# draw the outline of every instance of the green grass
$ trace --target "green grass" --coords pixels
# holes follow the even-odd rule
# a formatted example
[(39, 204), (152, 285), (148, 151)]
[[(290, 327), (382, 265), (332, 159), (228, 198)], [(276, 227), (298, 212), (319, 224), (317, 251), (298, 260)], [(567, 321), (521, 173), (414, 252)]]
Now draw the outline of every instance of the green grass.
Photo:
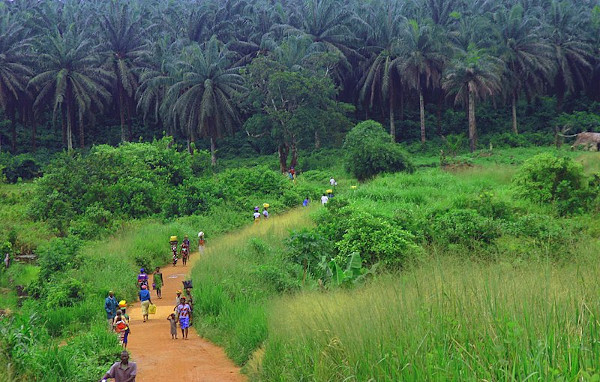
[(256, 348), (260, 346), (267, 336), (265, 305), (270, 298), (285, 290), (293, 290), (299, 287), (299, 275), (302, 271), (298, 267), (289, 269), (289, 265), (282, 258), (283, 240), (289, 235), (289, 230), (304, 226), (310, 225), (309, 212), (319, 207), (315, 204), (310, 208), (297, 210), (280, 215), (222, 236), (213, 243), (207, 243), (206, 255), (197, 262), (192, 271), (192, 276), (195, 286), (193, 293), (195, 304), (194, 311), (200, 322), (196, 321), (195, 326), (201, 335), (205, 336), (224, 347), (228, 355), (238, 364), (244, 364)]
[(597, 361), (600, 356), (600, 347), (598, 343), (600, 306), (596, 295), (600, 285), (596, 269), (600, 264), (591, 251), (583, 255), (590, 261), (557, 268), (549, 263), (529, 263), (516, 266), (505, 263), (486, 264), (446, 258), (432, 258), (429, 264), (402, 274), (383, 276), (359, 289), (334, 291), (326, 294), (315, 292), (280, 298), (269, 308), (269, 334), (259, 380), (280, 381), (292, 380), (347, 381), (503, 380), (507, 381), (540, 380), (575, 380), (583, 377), (585, 373), (600, 374)]

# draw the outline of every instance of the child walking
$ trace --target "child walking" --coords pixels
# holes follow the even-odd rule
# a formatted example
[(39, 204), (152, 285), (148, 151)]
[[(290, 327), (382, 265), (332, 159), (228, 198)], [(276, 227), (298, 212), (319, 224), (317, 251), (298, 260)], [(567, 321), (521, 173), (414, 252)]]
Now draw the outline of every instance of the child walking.
[(173, 339), (177, 339), (177, 319), (174, 313), (171, 313), (168, 317), (167, 319), (170, 323), (170, 331), (172, 338)]

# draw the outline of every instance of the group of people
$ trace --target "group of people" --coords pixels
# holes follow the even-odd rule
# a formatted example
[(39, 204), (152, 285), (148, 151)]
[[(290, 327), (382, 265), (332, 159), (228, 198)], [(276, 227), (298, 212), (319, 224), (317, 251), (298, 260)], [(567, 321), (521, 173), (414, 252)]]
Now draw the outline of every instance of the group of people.
[(122, 300), (117, 303), (117, 300), (114, 295), (114, 291), (109, 291), (109, 295), (105, 300), (105, 305), (104, 307), (106, 312), (109, 329), (115, 332), (119, 337), (121, 343), (124, 348), (127, 348), (128, 337), (131, 332), (129, 321), (129, 316), (126, 312), (127, 306), (126, 300)]
[(263, 206), (263, 210), (264, 211), (260, 212), (260, 208), (258, 206), (254, 207), (253, 219), (256, 224), (260, 221), (262, 215), (262, 218), (267, 219), (269, 218), (269, 211), (268, 213), (269, 204), (264, 202)]
[(184, 266), (186, 265), (190, 255), (190, 242), (187, 235), (183, 239), (180, 250), (178, 255), (178, 243), (176, 237), (172, 237), (171, 242), (170, 240), (173, 262), (173, 266), (175, 266), (180, 256)]
[(330, 185), (331, 188), (327, 190), (326, 191), (321, 197), (321, 202), (323, 206), (334, 196), (334, 190), (337, 185), (337, 182), (332, 176), (329, 181)]
[(177, 290), (177, 296), (175, 302), (174, 312), (170, 314), (167, 319), (170, 323), (170, 331), (172, 339), (177, 339), (177, 324), (179, 323), (183, 339), (188, 340), (188, 331), (191, 324), (193, 308), (193, 301), (190, 286), (184, 290), (186, 290), (187, 300), (185, 296), (181, 296), (182, 292), (181, 290)]

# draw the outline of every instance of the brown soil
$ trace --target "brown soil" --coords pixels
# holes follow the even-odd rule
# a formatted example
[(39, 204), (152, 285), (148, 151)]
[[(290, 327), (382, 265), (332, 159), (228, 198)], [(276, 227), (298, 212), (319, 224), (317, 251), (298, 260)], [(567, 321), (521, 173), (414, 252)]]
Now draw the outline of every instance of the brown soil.
[(157, 299), (155, 291), (151, 291), (152, 301), (157, 307), (157, 313), (149, 316), (150, 320), (143, 323), (139, 301), (127, 310), (131, 321), (131, 330), (128, 347), (132, 358), (138, 365), (138, 376), (135, 381), (142, 382), (169, 381), (242, 382), (248, 380), (227, 356), (221, 348), (199, 336), (192, 326), (189, 331), (189, 339), (183, 341), (179, 327), (176, 341), (170, 338), (170, 324), (167, 320), (168, 315), (173, 312), (177, 290), (182, 288), (182, 282), (194, 263), (200, 258), (198, 253), (193, 253), (185, 268), (180, 260), (176, 267), (169, 265), (161, 269), (163, 275), (164, 285), (162, 289), (162, 299)]

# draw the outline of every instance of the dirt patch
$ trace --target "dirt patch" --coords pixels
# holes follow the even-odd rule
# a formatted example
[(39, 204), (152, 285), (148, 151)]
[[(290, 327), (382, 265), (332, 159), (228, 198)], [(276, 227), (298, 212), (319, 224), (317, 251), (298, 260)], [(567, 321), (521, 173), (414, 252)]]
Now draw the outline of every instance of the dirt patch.
[[(137, 382), (171, 381), (242, 382), (247, 380), (246, 376), (240, 374), (240, 369), (227, 357), (222, 349), (209, 341), (200, 337), (192, 326), (189, 331), (189, 339), (184, 341), (181, 337), (181, 332), (178, 327), (178, 340), (171, 339), (169, 322), (166, 318), (172, 313), (175, 303), (176, 291), (182, 288), (182, 282), (194, 263), (199, 259), (199, 253), (192, 253), (186, 267), (179, 264), (175, 268), (169, 265), (161, 269), (163, 274), (164, 284), (162, 292), (163, 299), (157, 299), (155, 291), (151, 291), (153, 301), (157, 307), (157, 313), (150, 316), (150, 320), (144, 323), (142, 319), (141, 309), (139, 301), (127, 310), (131, 320), (131, 331), (128, 349), (138, 366)], [(204, 256), (211, 255), (208, 248)]]

